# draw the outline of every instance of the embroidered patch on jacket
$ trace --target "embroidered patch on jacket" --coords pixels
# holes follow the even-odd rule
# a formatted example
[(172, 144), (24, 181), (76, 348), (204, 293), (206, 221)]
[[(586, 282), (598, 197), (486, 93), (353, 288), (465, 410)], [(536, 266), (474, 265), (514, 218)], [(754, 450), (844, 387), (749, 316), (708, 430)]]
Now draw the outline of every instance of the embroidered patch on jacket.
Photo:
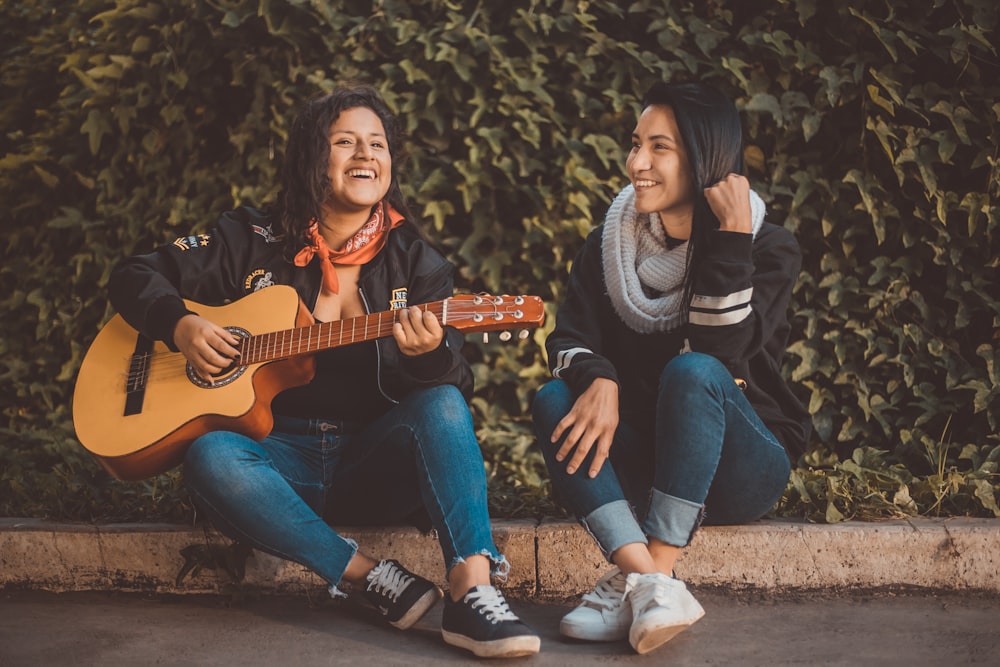
[(272, 243), (280, 241), (282, 237), (273, 234), (271, 226), (264, 227), (257, 225), (251, 225), (253, 231), (264, 238), (267, 243)]
[(390, 302), (390, 309), (394, 310), (408, 307), (407, 306), (407, 300), (408, 288), (401, 288), (393, 290)]
[(210, 235), (206, 234), (199, 234), (201, 235), (180, 237), (175, 240), (172, 245), (183, 251), (209, 245)]
[(267, 271), (259, 267), (246, 276), (244, 283), (244, 289), (246, 293), (255, 292), (267, 287), (274, 285), (273, 275), (271, 271)]

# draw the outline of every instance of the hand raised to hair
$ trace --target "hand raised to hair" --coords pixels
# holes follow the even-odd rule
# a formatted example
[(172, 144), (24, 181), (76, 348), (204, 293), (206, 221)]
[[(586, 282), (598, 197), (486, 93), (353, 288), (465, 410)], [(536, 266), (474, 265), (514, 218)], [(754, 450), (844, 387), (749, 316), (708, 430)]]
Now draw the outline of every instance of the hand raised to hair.
[(720, 230), (747, 233), (752, 233), (752, 220), (749, 181), (742, 175), (731, 173), (711, 187), (704, 189), (704, 194), (710, 207), (720, 222)]

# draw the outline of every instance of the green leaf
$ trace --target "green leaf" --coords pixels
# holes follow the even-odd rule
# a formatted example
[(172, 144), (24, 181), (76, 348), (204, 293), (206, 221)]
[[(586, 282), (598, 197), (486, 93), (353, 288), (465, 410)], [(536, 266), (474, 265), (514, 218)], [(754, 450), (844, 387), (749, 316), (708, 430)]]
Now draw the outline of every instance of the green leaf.
[(110, 125), (107, 121), (106, 117), (97, 109), (91, 109), (88, 114), (87, 118), (80, 128), (81, 133), (88, 136), (90, 153), (95, 156), (99, 152), (102, 140), (105, 134), (109, 134), (111, 130)]

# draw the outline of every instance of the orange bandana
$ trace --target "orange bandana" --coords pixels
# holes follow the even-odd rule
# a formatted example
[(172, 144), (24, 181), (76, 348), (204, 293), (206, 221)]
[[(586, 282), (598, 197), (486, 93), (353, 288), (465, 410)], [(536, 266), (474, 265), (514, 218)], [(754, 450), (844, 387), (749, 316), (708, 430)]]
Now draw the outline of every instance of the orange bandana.
[(341, 250), (331, 250), (318, 230), (318, 221), (313, 219), (306, 234), (309, 244), (303, 247), (294, 257), (295, 266), (307, 266), (314, 257), (318, 255), (323, 278), (323, 286), (326, 290), (339, 295), (339, 281), (336, 274), (334, 263), (358, 265), (367, 263), (383, 248), (387, 240), (389, 230), (402, 224), (404, 217), (393, 208), (387, 201), (383, 200), (374, 210), (370, 218), (355, 235), (350, 238)]

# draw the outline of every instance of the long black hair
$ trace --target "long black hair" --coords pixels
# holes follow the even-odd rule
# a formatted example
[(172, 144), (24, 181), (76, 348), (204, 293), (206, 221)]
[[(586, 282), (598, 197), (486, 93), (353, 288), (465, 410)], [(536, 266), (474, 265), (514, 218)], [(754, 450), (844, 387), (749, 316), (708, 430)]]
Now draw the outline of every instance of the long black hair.
[(286, 253), (291, 257), (305, 243), (305, 233), (313, 219), (322, 219), (323, 204), (329, 196), (330, 184), (328, 173), (330, 150), (329, 129), (343, 111), (360, 107), (368, 108), (377, 115), (383, 126), (392, 162), (391, 178), (386, 200), (415, 227), (415, 223), (400, 189), (397, 170), (403, 161), (402, 132), (398, 121), (377, 91), (369, 85), (358, 84), (341, 87), (329, 93), (309, 100), (299, 112), (290, 129), (281, 174), (281, 188), (277, 202), (277, 233), (284, 234)]
[(739, 113), (731, 99), (713, 87), (702, 83), (668, 83), (658, 82), (652, 86), (643, 98), (642, 107), (664, 105), (672, 108), (686, 152), (691, 172), (695, 201), (690, 239), (688, 244), (686, 273), (684, 280), (684, 304), (690, 303), (693, 275), (692, 267), (697, 265), (707, 245), (709, 235), (721, 225), (707, 203), (703, 190), (715, 184), (730, 173), (744, 174), (742, 129)]

